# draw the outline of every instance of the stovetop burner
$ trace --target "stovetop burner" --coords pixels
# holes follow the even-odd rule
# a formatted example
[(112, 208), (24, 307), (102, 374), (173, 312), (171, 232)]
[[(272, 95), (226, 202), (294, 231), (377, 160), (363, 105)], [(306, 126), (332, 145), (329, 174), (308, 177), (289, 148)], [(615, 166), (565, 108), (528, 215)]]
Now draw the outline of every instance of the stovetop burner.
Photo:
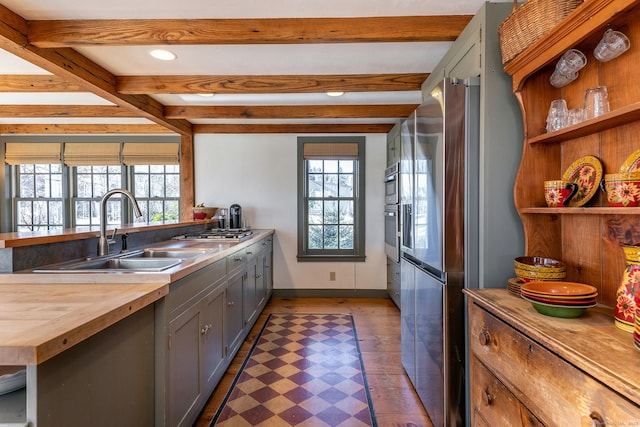
[(194, 240), (199, 239), (218, 240), (230, 242), (240, 242), (252, 237), (253, 231), (249, 229), (211, 229), (205, 231), (194, 233), (190, 233), (174, 237), (177, 240)]

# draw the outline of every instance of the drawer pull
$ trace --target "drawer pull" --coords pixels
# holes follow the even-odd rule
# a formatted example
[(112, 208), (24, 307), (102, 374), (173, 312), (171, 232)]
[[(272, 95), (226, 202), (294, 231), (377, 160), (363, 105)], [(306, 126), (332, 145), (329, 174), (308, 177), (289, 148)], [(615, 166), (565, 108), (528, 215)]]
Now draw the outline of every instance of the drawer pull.
[(488, 406), (492, 405), (495, 399), (495, 396), (491, 394), (489, 390), (487, 389), (485, 389), (483, 393), (484, 401), (484, 403)]
[(593, 427), (605, 427), (606, 423), (604, 419), (598, 412), (594, 411), (592, 412), (591, 412), (589, 416), (591, 420), (591, 422), (590, 426)]
[(479, 334), (479, 341), (482, 346), (486, 346), (490, 344), (491, 342), (491, 336), (488, 330), (482, 330)]

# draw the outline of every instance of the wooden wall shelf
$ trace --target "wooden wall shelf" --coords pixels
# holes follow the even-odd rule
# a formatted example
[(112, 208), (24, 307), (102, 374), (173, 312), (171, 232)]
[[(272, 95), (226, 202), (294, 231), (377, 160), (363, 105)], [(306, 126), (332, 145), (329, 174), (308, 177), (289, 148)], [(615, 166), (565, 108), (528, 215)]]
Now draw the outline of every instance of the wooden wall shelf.
[(528, 139), (528, 144), (545, 143), (556, 143), (578, 138), (600, 132), (620, 126), (630, 122), (640, 120), (640, 102), (636, 102), (592, 119), (587, 120), (579, 124), (566, 127), (557, 131), (539, 135)]
[[(615, 208), (607, 206), (606, 198), (600, 193), (584, 207), (547, 208), (544, 201), (543, 181), (558, 179), (575, 160), (588, 155), (596, 156), (602, 163), (604, 174), (616, 172), (629, 156), (640, 148), (640, 82), (637, 78), (637, 65), (640, 61), (640, 0), (590, 0), (580, 6), (539, 41), (532, 45), (504, 68), (513, 78), (513, 89), (522, 109), (524, 132), (523, 152), (514, 186), (514, 202), (522, 221), (525, 237), (525, 255), (549, 257), (562, 260), (567, 266), (567, 280), (591, 284), (598, 288), (598, 302), (608, 307), (616, 306), (616, 291), (625, 266), (624, 254), (620, 247), (624, 244), (640, 244), (640, 208)], [(582, 106), (585, 90), (596, 86), (607, 86), (611, 109), (609, 113), (554, 132), (546, 133), (545, 128), (546, 117), (551, 101), (555, 99), (565, 99), (570, 109)], [(550, 86), (549, 78), (559, 57), (571, 47), (583, 51), (588, 59), (577, 80), (560, 89)], [(607, 27), (621, 31), (631, 39), (631, 48), (621, 56), (605, 63), (597, 61), (592, 53)]]

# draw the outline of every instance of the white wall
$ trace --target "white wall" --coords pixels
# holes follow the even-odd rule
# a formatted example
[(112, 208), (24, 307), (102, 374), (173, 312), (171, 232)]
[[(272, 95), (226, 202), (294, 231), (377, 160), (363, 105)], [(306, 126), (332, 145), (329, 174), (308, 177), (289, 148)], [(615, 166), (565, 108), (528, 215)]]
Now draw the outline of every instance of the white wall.
[[(274, 289), (386, 289), (386, 257), (384, 251), (384, 202), (383, 185), (386, 150), (386, 134), (368, 134), (366, 138), (366, 262), (352, 263), (296, 262), (297, 248), (297, 136), (285, 134), (231, 135), (197, 134), (194, 139), (195, 189), (196, 203), (204, 203), (208, 206), (227, 207), (236, 202), (242, 206), (243, 216), (253, 228), (264, 228), (275, 229), (274, 248)], [(330, 272), (336, 272), (336, 281), (329, 281)]]

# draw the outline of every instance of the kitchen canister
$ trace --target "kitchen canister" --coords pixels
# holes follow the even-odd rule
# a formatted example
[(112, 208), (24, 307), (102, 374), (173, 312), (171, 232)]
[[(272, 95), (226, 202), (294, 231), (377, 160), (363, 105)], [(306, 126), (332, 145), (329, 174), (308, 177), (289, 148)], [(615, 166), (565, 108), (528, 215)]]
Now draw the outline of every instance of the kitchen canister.
[(615, 325), (626, 332), (635, 333), (635, 317), (637, 313), (636, 306), (636, 298), (640, 295), (635, 295), (640, 292), (640, 247), (623, 245), (622, 248), (624, 252), (626, 263), (626, 267), (620, 284), (616, 293), (615, 320)]

